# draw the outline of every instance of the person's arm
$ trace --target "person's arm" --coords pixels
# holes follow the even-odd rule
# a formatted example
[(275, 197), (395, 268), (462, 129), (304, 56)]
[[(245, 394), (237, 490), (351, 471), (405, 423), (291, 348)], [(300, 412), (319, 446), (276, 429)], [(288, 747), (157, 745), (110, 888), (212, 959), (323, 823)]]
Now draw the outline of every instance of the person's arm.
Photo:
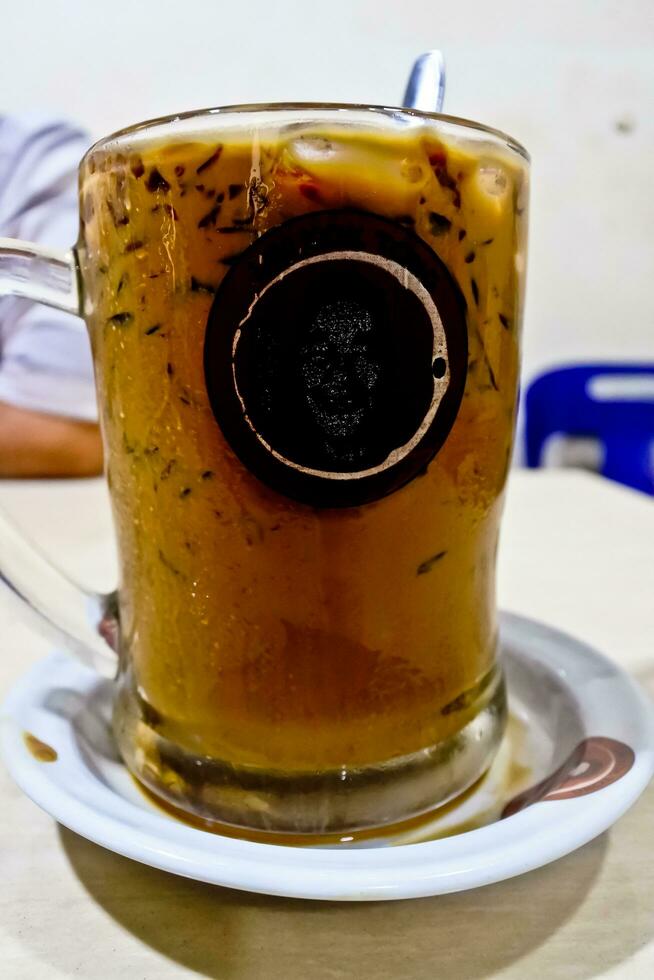
[[(6, 298), (0, 301), (0, 477), (46, 477), (95, 475), (101, 471), (102, 459), (89, 342), (81, 319), (18, 299)], [(35, 121), (24, 117), (0, 117), (0, 235), (21, 238), (60, 248), (68, 247), (75, 238), (77, 227), (76, 169), (78, 161), (88, 144), (87, 136), (73, 126), (48, 119)]]
[(102, 446), (98, 424), (38, 412), (0, 402), (0, 478), (63, 477), (83, 477), (99, 475), (102, 470)]

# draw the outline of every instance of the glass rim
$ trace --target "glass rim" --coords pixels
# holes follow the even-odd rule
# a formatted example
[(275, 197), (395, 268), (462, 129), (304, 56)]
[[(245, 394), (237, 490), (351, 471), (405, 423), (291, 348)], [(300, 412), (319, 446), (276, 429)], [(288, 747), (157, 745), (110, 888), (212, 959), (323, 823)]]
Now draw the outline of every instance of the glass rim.
[(323, 110), (341, 112), (369, 112), (393, 117), (399, 113), (413, 118), (443, 123), (457, 127), (483, 133), (498, 139), (524, 159), (527, 163), (531, 162), (530, 154), (522, 143), (502, 130), (465, 118), (437, 112), (430, 112), (399, 106), (387, 106), (378, 104), (325, 102), (299, 102), (250, 103), (235, 104), (191, 110), (148, 119), (122, 128), (94, 142), (84, 154), (83, 161), (97, 149), (115, 140), (121, 139), (148, 129), (202, 116), (225, 116), (251, 113), (316, 111)]

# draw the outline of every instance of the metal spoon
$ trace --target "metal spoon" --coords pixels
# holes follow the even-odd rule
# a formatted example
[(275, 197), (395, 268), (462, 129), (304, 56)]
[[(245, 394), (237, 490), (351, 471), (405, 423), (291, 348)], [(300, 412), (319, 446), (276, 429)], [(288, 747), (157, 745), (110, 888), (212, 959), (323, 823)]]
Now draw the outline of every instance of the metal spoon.
[(418, 57), (413, 66), (406, 88), (402, 104), (406, 107), (428, 112), (440, 112), (442, 107), (445, 93), (445, 63), (442, 53), (438, 50), (431, 50)]

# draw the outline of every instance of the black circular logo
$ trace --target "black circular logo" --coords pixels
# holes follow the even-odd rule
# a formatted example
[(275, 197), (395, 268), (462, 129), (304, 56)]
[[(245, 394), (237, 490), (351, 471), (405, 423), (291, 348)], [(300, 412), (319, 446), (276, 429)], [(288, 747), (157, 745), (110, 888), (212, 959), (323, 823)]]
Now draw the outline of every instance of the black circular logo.
[(207, 325), (204, 360), (207, 390), (216, 420), (236, 455), (264, 483), (288, 497), (318, 507), (360, 506), (394, 492), (422, 472), (444, 442), (452, 426), (464, 391), (467, 366), (467, 336), (464, 299), (444, 264), (414, 232), (382, 217), (351, 210), (321, 212), (295, 218), (269, 231), (242, 253), (225, 277), (215, 296)]

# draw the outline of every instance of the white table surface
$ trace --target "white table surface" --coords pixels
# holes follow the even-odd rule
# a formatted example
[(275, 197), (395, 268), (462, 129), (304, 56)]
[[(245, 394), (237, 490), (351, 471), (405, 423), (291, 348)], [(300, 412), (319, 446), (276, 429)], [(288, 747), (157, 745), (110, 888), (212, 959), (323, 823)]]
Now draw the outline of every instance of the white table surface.
[[(118, 857), (58, 826), (20, 793), (0, 765), (0, 975), (8, 980), (72, 977), (130, 980), (159, 980), (197, 975), (228, 980), (424, 980), (470, 980), (487, 977), (551, 980), (654, 977), (654, 783), (616, 827), (577, 852), (552, 865), (507, 882), (466, 893), (408, 902), (361, 905), (314, 903), (250, 895), (183, 880)], [(654, 694), (654, 501), (581, 472), (515, 472), (511, 480), (500, 555), (499, 596), (502, 607), (544, 620), (599, 648), (629, 669)], [(65, 482), (0, 482), (0, 504), (58, 563), (96, 587), (110, 587), (115, 567), (106, 492), (100, 480)], [(8, 595), (0, 593), (0, 698), (24, 669), (48, 652), (48, 643), (22, 623)]]

